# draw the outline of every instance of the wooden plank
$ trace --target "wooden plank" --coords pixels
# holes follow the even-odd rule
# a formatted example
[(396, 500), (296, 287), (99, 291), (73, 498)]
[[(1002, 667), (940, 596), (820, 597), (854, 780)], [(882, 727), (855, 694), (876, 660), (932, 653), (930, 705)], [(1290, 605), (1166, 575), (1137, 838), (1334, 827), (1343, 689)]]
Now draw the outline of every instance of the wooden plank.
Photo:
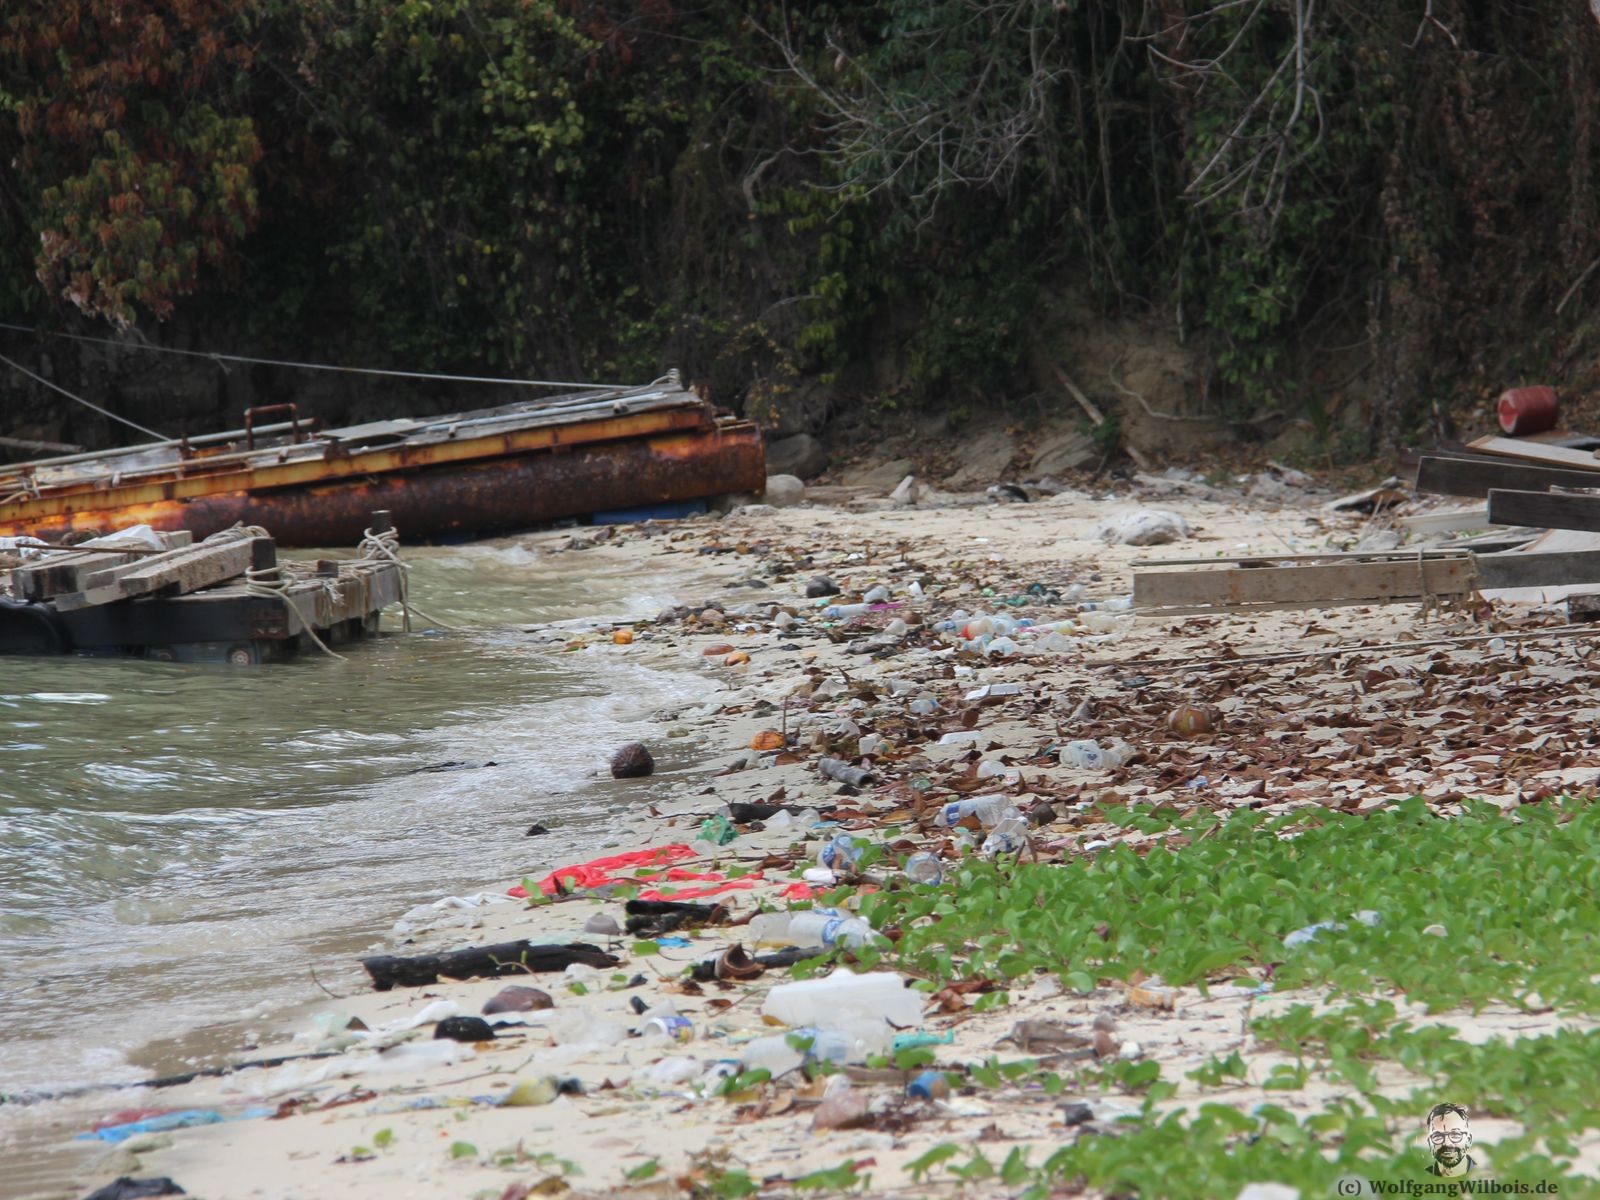
[(116, 590), (119, 582), (124, 576), (143, 570), (153, 570), (166, 564), (191, 555), (199, 548), (189, 543), (157, 555), (145, 557), (95, 571), (81, 578), (82, 591), (106, 589)]
[[(120, 564), (135, 564), (157, 556), (143, 544), (131, 545), (126, 553), (111, 547), (87, 549), (69, 553), (61, 553), (39, 563), (14, 568), (12, 575), (14, 591), (24, 599), (43, 600), (82, 590), (84, 574)], [(156, 534), (157, 539), (168, 549), (190, 545), (194, 537), (189, 531)]]
[(1479, 530), (1491, 525), (1487, 508), (1473, 508), (1471, 509), (1445, 510), (1418, 514), (1400, 518), (1396, 523), (1402, 528), (1412, 533), (1425, 534)]
[(1311, 607), (1420, 601), (1424, 595), (1435, 597), (1466, 594), (1475, 588), (1482, 590), (1600, 584), (1600, 550), (1541, 553), (1514, 552), (1403, 562), (1325, 564), (1207, 571), (1135, 572), (1133, 607), (1142, 609), (1208, 606), (1227, 608), (1253, 607)]
[(145, 566), (121, 576), (115, 584), (125, 598), (164, 591), (181, 595), (242, 575), (251, 564), (253, 539), (238, 539), (232, 541), (202, 544), (153, 566)]
[(1566, 600), (1566, 609), (1569, 622), (1576, 623), (1592, 623), (1600, 620), (1600, 594), (1591, 593), (1569, 595)]
[(1468, 448), (1508, 457), (1529, 460), (1551, 466), (1570, 467), (1581, 469), (1600, 470), (1600, 463), (1593, 452), (1531, 442), (1521, 439), (1492, 436), (1485, 436), (1468, 443)]
[(1557, 487), (1576, 488), (1600, 486), (1600, 471), (1571, 468), (1554, 468), (1506, 459), (1471, 458), (1443, 455), (1424, 457), (1419, 464), (1416, 482), (1418, 492), (1484, 499), (1491, 489), (1542, 491)]
[(1477, 556), (1478, 582), (1482, 590), (1518, 588), (1543, 588), (1600, 583), (1600, 550), (1537, 553), (1511, 552)]
[(1474, 585), (1473, 561), (1464, 556), (1455, 558), (1225, 570), (1134, 573), (1134, 607), (1177, 605), (1316, 604), (1338, 602), (1382, 603), (1419, 600), (1424, 596), (1465, 595)]
[(1600, 532), (1600, 495), (1566, 492), (1504, 490), (1496, 488), (1490, 491), (1488, 495), (1490, 518), (1498, 523), (1522, 525), (1548, 529), (1562, 529)]

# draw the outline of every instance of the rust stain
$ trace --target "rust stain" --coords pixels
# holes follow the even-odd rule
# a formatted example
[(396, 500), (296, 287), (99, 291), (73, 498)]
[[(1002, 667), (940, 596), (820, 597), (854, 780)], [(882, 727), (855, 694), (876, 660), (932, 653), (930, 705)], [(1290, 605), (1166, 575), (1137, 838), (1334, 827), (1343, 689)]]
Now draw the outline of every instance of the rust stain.
[(237, 464), (213, 474), (183, 475), (181, 466), (167, 480), (107, 488), (77, 487), (0, 507), (0, 534), (28, 533), (49, 539), (146, 523), (159, 530), (190, 529), (200, 538), (240, 521), (267, 527), (284, 546), (340, 545), (358, 542), (375, 509), (390, 509), (402, 534), (414, 537), (515, 530), (592, 512), (761, 490), (766, 476), (760, 431), (748, 421), (713, 421), (704, 409), (690, 408), (585, 422), (563, 427), (564, 439), (548, 428), (418, 446), (359, 451), (305, 462), (240, 469)]

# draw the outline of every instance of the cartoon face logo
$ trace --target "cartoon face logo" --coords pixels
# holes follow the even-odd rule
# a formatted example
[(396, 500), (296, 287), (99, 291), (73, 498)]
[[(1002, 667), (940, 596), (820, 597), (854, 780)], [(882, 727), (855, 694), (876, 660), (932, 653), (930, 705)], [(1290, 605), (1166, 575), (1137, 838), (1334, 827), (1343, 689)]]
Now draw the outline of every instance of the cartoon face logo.
[(1476, 1164), (1467, 1152), (1472, 1143), (1466, 1108), (1452, 1103), (1440, 1103), (1430, 1110), (1425, 1121), (1427, 1147), (1433, 1158), (1429, 1173), (1442, 1176), (1459, 1176), (1468, 1174)]

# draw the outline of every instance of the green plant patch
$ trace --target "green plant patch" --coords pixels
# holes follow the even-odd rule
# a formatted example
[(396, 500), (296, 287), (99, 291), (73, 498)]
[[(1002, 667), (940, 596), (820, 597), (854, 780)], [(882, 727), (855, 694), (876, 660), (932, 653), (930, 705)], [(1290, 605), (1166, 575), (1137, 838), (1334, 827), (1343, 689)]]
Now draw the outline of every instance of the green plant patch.
[[(895, 947), (866, 948), (857, 955), (944, 981), (985, 977), (1007, 982), (1046, 972), (1077, 991), (1144, 973), (1177, 985), (1271, 978), (1276, 988), (1325, 987), (1352, 997), (1394, 988), (1435, 1010), (1500, 1001), (1524, 1005), (1535, 992), (1544, 1003), (1587, 1012), (1600, 1010), (1600, 991), (1589, 977), (1600, 934), (1600, 814), (1588, 800), (1565, 799), (1521, 808), (1512, 819), (1490, 804), (1471, 804), (1447, 819), (1416, 798), (1368, 816), (1322, 812), (1268, 818), (1257, 813), (1185, 818), (1133, 809), (1113, 818), (1133, 830), (1186, 835), (1179, 851), (1158, 845), (1143, 856), (1119, 844), (1089, 861), (1054, 864), (965, 863), (938, 889), (880, 893), (862, 898), (862, 910), (875, 927), (898, 925), (903, 935)], [(1284, 938), (1315, 925), (1325, 926), (1293, 947)], [(1376, 913), (1368, 925), (1356, 913)]]

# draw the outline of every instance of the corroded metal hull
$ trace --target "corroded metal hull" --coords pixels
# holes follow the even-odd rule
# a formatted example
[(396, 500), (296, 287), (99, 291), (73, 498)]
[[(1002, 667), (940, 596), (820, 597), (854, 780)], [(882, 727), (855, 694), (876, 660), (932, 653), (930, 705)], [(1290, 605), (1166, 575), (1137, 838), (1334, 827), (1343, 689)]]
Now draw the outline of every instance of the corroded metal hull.
[(0, 523), (0, 536), (29, 534), (51, 540), (145, 523), (159, 530), (190, 529), (198, 539), (239, 522), (264, 526), (284, 546), (327, 546), (358, 542), (373, 510), (388, 509), (407, 539), (513, 531), (599, 511), (672, 503), (734, 492), (761, 492), (766, 467), (759, 431), (748, 422), (717, 415), (697, 397), (675, 388), (583, 396), (417, 422), (391, 422), (340, 430), (293, 442), (280, 438), (241, 450), (231, 443), (197, 452), (170, 442), (111, 455), (85, 456), (0, 469), (0, 498)]

